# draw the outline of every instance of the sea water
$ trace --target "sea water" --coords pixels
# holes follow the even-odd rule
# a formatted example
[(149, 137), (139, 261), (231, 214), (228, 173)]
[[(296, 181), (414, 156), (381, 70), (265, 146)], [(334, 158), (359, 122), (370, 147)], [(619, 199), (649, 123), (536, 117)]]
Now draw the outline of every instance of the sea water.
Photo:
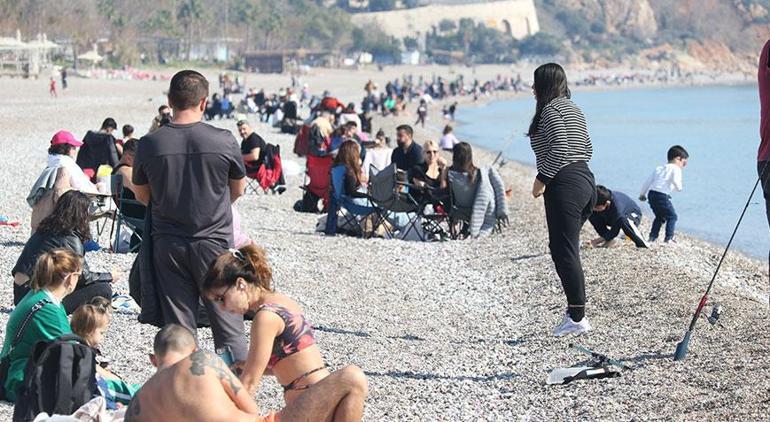
[[(684, 190), (673, 194), (672, 200), (679, 217), (676, 229), (725, 246), (757, 178), (756, 156), (759, 139), (759, 104), (756, 86), (747, 85), (574, 92), (572, 99), (585, 113), (594, 151), (593, 158), (589, 164), (595, 175), (597, 183), (637, 198), (642, 185), (655, 167), (665, 163), (667, 148), (676, 144), (684, 146), (691, 156), (683, 174)], [(535, 107), (534, 98), (528, 97), (494, 102), (478, 107), (464, 107), (458, 113), (459, 124), (456, 134), (460, 139), (496, 152), (501, 151), (506, 159), (534, 165), (534, 155), (525, 135)], [(766, 257), (770, 248), (770, 235), (760, 186), (753, 199), (733, 244), (735, 248), (755, 257)], [(647, 203), (640, 203), (649, 224), (652, 213)], [(533, 200), (527, 197), (516, 200)]]

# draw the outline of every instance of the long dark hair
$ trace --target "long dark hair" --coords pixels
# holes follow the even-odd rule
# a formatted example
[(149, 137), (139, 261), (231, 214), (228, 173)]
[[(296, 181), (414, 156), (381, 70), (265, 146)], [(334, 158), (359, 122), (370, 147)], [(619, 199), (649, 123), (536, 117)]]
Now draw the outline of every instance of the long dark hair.
[(360, 151), (357, 142), (352, 140), (348, 140), (343, 142), (339, 149), (337, 156), (335, 158), (335, 165), (344, 165), (349, 173), (352, 173), (358, 186), (361, 182), (361, 174)]
[(556, 98), (562, 97), (571, 98), (571, 93), (568, 87), (567, 79), (565, 71), (559, 64), (553, 63), (548, 63), (538, 67), (534, 72), (534, 89), (537, 100), (536, 111), (529, 128), (527, 135), (531, 137), (537, 132), (537, 128), (539, 123), (543, 108), (549, 103)]
[(477, 168), (473, 165), (472, 147), (466, 142), (460, 142), (453, 146), (453, 162), (450, 170), (468, 173), (467, 174), (470, 182), (473, 183), (475, 178)]
[(36, 232), (43, 234), (47, 234), (57, 236), (65, 236), (73, 233), (83, 241), (91, 239), (89, 220), (89, 208), (91, 201), (86, 195), (79, 191), (72, 190), (63, 194), (58, 200), (52, 213), (42, 221), (38, 227)]

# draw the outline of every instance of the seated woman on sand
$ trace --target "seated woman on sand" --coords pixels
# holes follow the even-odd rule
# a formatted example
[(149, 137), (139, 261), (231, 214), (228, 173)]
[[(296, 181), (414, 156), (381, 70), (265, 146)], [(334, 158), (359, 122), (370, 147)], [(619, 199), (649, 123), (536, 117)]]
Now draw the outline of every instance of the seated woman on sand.
[[(51, 214), (41, 222), (38, 228), (26, 243), (12, 271), (14, 279), (14, 304), (18, 305), (31, 290), (30, 280), (35, 278), (34, 270), (38, 257), (51, 250), (60, 248), (68, 250), (82, 258), (85, 253), (83, 243), (90, 238), (89, 215), (88, 211), (91, 203), (86, 195), (77, 191), (68, 191), (60, 198)], [(96, 295), (110, 300), (112, 296), (111, 282), (119, 277), (119, 272), (107, 273), (90, 272), (87, 263), (83, 261), (83, 267), (76, 285), (70, 295), (62, 301), (68, 315), (81, 305), (87, 303)]]
[(344, 180), (344, 194), (352, 198), (354, 202), (364, 206), (368, 205), (366, 190), (366, 185), (368, 181), (368, 176), (362, 169), (358, 142), (348, 140), (343, 142), (339, 149), (337, 156), (335, 157), (334, 166), (344, 166), (346, 170)]
[(249, 245), (238, 250), (233, 249), (221, 255), (215, 260), (204, 281), (203, 294), (227, 311), (239, 315), (244, 315), (251, 311), (255, 313), (252, 323), (250, 345), (246, 362), (238, 362), (235, 366), (242, 370), (240, 380), (252, 396), (259, 388), (262, 376), (266, 374), (275, 376), (284, 389), (284, 399), (288, 405), (306, 390), (329, 375), (319, 349), (315, 342), (313, 329), (300, 306), (292, 299), (272, 289), (272, 272), (263, 249), (253, 245)]
[(378, 170), (381, 170), (390, 165), (392, 153), (393, 149), (389, 147), (384, 131), (381, 129), (377, 132), (373, 141), (365, 144), (367, 151), (362, 168), (364, 173), (368, 174), (372, 165)]
[[(439, 151), (437, 143), (432, 140), (427, 140), (423, 146), (423, 152), (425, 156), (425, 161), (413, 167), (410, 173), (412, 179), (412, 183), (423, 190), (431, 198), (433, 198), (432, 202), (437, 205), (439, 198), (443, 196), (439, 190), (441, 186), (441, 176), (447, 166), (446, 161), (439, 156)], [(423, 192), (414, 192), (413, 195), (419, 202), (423, 197)]]
[(453, 164), (444, 170), (441, 177), (441, 188), (451, 188), (449, 172), (460, 173), (456, 183), (465, 183), (476, 186), (475, 193), (472, 203), (467, 205), (472, 207), (472, 211), (468, 229), (470, 237), (476, 238), (491, 233), (498, 221), (508, 221), (508, 210), (505, 198), (505, 189), (503, 181), (498, 171), (492, 166), (486, 166), (479, 169), (474, 165), (471, 145), (465, 142), (461, 142), (453, 147)]
[(446, 125), (443, 131), (443, 134), (439, 141), (439, 145), (442, 150), (451, 152), (456, 144), (460, 142), (453, 133), (453, 129), (451, 125)]
[[(35, 344), (41, 341), (49, 341), (63, 335), (72, 333), (63, 304), (75, 289), (82, 271), (83, 258), (68, 250), (57, 249), (42, 254), (35, 264), (35, 276), (31, 284), (31, 292), (21, 300), (10, 314), (5, 329), (5, 336), (1, 355), (3, 359), (9, 359), (9, 367), (4, 379), (0, 379), (4, 387), (7, 401), (16, 402), (17, 390), (22, 384), (27, 363), (33, 352)], [(17, 335), (19, 340), (15, 341)]]
[(79, 147), (84, 144), (78, 140), (68, 131), (59, 131), (52, 137), (48, 151), (48, 158), (47, 165), (32, 187), (27, 199), (28, 204), (32, 207), (31, 226), (33, 234), (41, 221), (51, 213), (59, 197), (65, 192), (72, 189), (88, 193), (98, 193), (97, 188), (83, 172), (81, 168), (75, 163)]

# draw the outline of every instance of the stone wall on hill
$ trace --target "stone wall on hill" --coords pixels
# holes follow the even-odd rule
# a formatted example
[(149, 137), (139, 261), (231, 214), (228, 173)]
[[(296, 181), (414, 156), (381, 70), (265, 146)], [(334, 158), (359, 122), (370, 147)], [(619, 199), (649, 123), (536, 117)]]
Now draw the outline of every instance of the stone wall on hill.
[(537, 33), (540, 29), (534, 0), (506, 0), (482, 3), (454, 5), (448, 4), (435, 4), (411, 9), (355, 14), (351, 16), (353, 23), (364, 28), (372, 22), (377, 22), (385, 32), (399, 39), (406, 37), (423, 36), (443, 20), (457, 21), (462, 18), (468, 18), (492, 28), (505, 32), (518, 39)]

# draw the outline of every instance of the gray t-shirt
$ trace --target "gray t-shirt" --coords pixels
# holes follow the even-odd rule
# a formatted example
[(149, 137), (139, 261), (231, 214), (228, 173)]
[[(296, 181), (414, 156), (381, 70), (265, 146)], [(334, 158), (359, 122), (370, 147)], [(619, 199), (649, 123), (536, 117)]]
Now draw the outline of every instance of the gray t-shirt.
[(225, 240), (232, 245), (233, 233), (229, 179), (241, 179), (246, 175), (238, 143), (229, 131), (199, 122), (182, 125), (170, 123), (141, 138), (135, 158), (132, 179), (134, 184), (141, 185), (149, 184), (151, 192), (153, 235), (170, 235), (189, 238)]

